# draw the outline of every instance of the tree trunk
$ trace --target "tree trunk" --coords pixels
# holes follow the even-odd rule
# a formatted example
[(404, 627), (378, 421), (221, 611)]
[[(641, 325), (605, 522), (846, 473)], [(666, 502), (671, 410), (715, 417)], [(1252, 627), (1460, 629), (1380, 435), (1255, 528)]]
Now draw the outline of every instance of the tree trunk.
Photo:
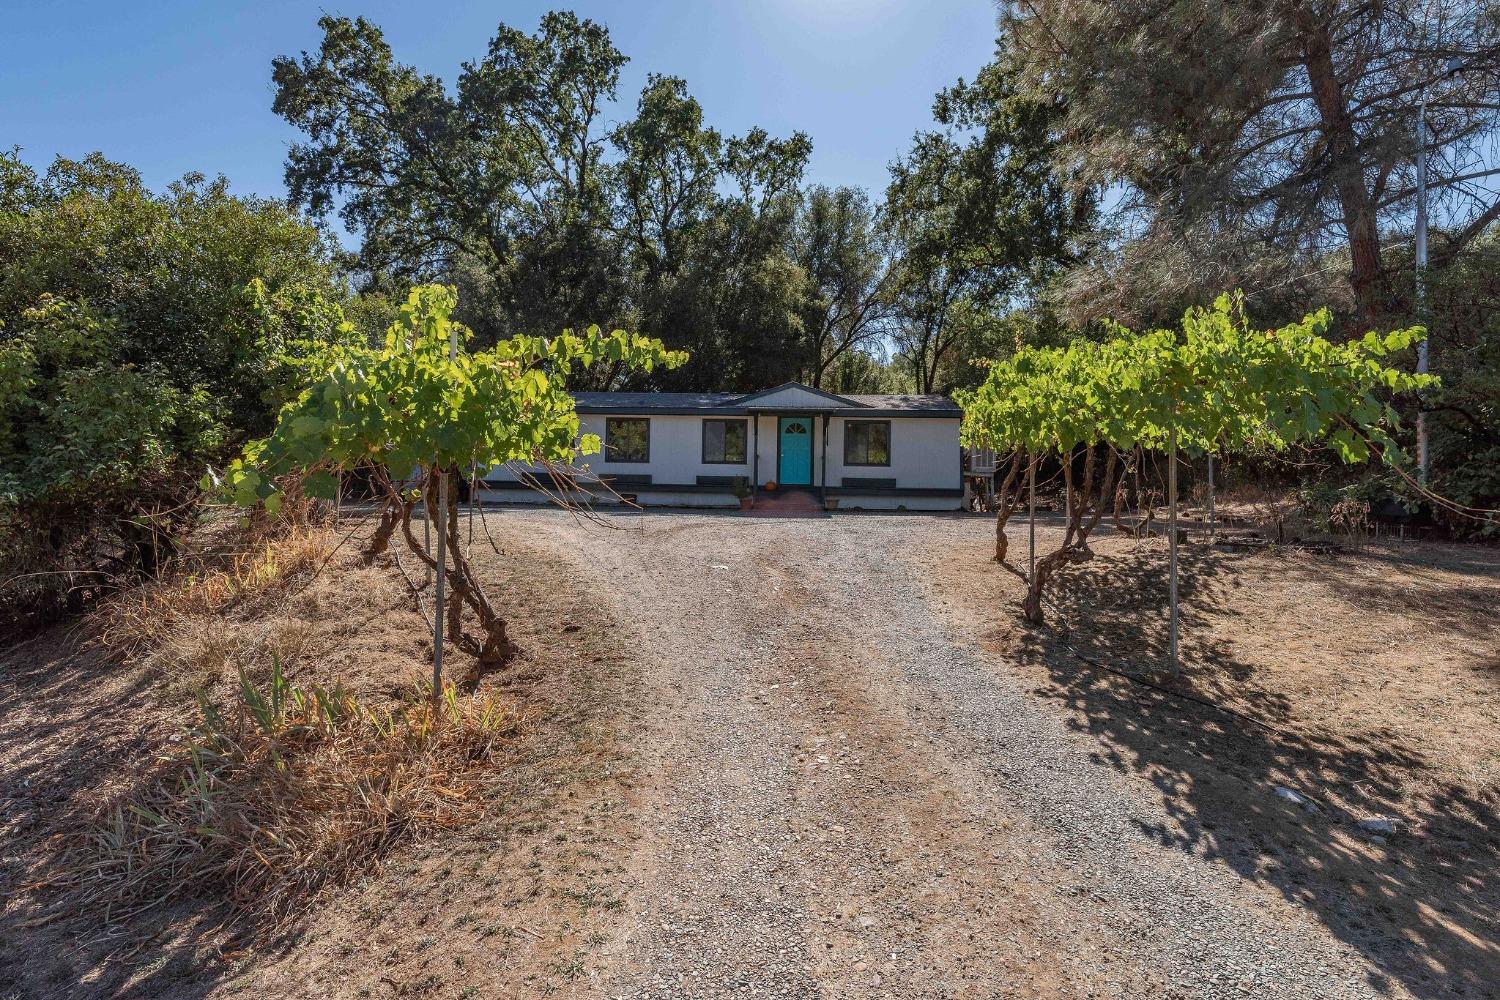
[(1339, 201), (1351, 253), (1351, 284), (1358, 306), (1360, 323), (1369, 324), (1389, 305), (1389, 291), (1381, 259), (1375, 209), (1361, 166), (1358, 138), (1333, 61), (1332, 46), (1326, 23), (1312, 11), (1304, 10), (1298, 14), (1297, 25), (1302, 34), (1303, 58), (1314, 100), (1319, 112), (1326, 143), (1330, 176)]
[(1096, 449), (1090, 446), (1085, 457), (1082, 488), (1074, 491), (1071, 455), (1064, 455), (1062, 468), (1066, 493), (1069, 498), (1069, 511), (1063, 544), (1037, 562), (1023, 605), (1024, 616), (1035, 625), (1043, 622), (1042, 596), (1048, 583), (1058, 569), (1071, 563), (1083, 562), (1094, 557), (1088, 542), (1089, 535), (1097, 528), (1114, 489), (1117, 458), (1114, 448), (1106, 445), (1107, 455), (1104, 473), (1095, 486)]
[(1018, 450), (1012, 455), (1007, 473), (996, 497), (996, 523), (995, 562), (1005, 564), (1008, 551), (1008, 538), (1006, 534), (1006, 528), (1008, 521), (1020, 503), (1020, 491), (1017, 487), (1023, 459), (1023, 452)]

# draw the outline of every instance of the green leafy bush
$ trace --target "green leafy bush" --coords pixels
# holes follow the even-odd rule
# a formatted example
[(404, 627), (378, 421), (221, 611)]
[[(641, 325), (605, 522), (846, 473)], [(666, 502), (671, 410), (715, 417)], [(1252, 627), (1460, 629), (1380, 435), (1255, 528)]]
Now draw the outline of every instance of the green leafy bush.
[(0, 153), (0, 582), (0, 600), (14, 610), (55, 611), (59, 605), (77, 605), (115, 582), (154, 572), (196, 512), (190, 502), (203, 467), (270, 428), (276, 409), (295, 394), (316, 345), (356, 336), (341, 314), (332, 250), (317, 230), (279, 202), (230, 196), (225, 183), (191, 175), (159, 195), (145, 189), (134, 171), (96, 155), (77, 162), (60, 158), (44, 176), (24, 166), (14, 153)]

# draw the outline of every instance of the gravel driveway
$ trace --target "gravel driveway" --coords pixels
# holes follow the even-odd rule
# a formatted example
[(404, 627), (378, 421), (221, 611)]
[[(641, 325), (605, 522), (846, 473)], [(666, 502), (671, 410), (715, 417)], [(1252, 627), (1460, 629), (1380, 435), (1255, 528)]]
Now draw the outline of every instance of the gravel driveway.
[(601, 954), (589, 990), (621, 997), (1354, 997), (1408, 995), (1387, 980), (1383, 987), (1365, 959), (1280, 895), (1246, 881), (1220, 862), (1185, 852), (1152, 835), (1176, 822), (1161, 798), (1102, 759), (1097, 742), (1067, 728), (1057, 708), (1036, 697), (994, 657), (951, 634), (913, 558), (936, 533), (967, 534), (982, 548), (993, 530), (986, 518), (857, 514), (794, 521), (684, 512), (603, 516), (603, 527), (548, 510), (507, 510), (501, 518), (511, 537), (573, 561), (590, 586), (610, 595), (638, 653), (639, 719), (627, 730), (643, 789), (640, 838), (624, 861), (630, 888), (623, 931)]

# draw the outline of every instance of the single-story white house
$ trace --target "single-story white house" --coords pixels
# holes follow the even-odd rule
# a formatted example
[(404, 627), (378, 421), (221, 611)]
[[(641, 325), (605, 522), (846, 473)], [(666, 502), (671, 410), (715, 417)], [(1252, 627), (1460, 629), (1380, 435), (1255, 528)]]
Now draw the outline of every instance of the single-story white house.
[[(587, 392), (575, 394), (582, 432), (598, 434), (604, 446), (599, 454), (582, 458), (573, 478), (599, 501), (615, 500), (611, 491), (645, 505), (688, 506), (737, 506), (737, 489), (760, 495), (798, 490), (848, 509), (961, 510), (965, 495), (959, 431), (962, 412), (952, 400), (937, 395), (837, 395), (796, 382), (755, 393)], [(485, 477), (485, 500), (536, 502), (546, 498), (527, 484), (528, 470), (500, 468)]]

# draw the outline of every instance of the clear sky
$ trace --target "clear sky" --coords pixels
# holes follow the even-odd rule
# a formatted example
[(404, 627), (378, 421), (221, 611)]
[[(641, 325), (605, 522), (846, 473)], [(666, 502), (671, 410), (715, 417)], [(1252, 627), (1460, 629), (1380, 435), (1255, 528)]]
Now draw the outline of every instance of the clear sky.
[(0, 40), (0, 147), (20, 146), (25, 161), (43, 167), (57, 154), (79, 156), (96, 149), (138, 168), (154, 189), (192, 170), (228, 176), (233, 192), (283, 196), (283, 154), (298, 134), (272, 113), (271, 59), (318, 46), (320, 12), (364, 16), (381, 26), (398, 59), (454, 83), (461, 61), (482, 57), (498, 22), (533, 31), (545, 10), (563, 6), (607, 25), (617, 46), (629, 57), (612, 121), (628, 117), (648, 71), (682, 76), (714, 126), (735, 134), (757, 124), (780, 136), (801, 129), (815, 142), (809, 181), (884, 189), (887, 163), (905, 150), (914, 131), (929, 122), (932, 94), (961, 76), (971, 77), (993, 50), (995, 8), (989, 0), (621, 0), (613, 2), (543, 3), (521, 0), (394, 2), (388, 0), (234, 3), (217, 0), (5, 0)]

